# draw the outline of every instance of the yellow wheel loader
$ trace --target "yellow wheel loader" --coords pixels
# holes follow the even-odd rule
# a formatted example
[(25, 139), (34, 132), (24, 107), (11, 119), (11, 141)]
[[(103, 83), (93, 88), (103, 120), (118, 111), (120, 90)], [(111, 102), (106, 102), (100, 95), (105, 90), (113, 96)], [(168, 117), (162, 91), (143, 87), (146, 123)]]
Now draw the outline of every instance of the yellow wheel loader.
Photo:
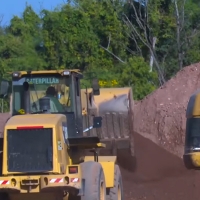
[[(10, 105), (12, 116), (7, 120), (4, 130), (4, 136), (2, 140), (2, 172), (0, 176), (0, 199), (5, 200), (68, 200), (72, 199), (87, 200), (124, 200), (122, 179), (117, 160), (117, 156), (118, 150), (128, 150), (134, 156), (134, 147), (131, 143), (132, 138), (131, 134), (133, 117), (132, 112), (132, 93), (130, 88), (106, 89), (99, 89), (98, 80), (94, 79), (92, 83), (92, 88), (80, 89), (80, 81), (83, 77), (79, 70), (52, 70), (48, 71), (21, 71), (12, 73), (11, 105)], [(2, 80), (0, 83), (0, 97), (4, 98), (9, 95), (10, 86), (8, 81)]]

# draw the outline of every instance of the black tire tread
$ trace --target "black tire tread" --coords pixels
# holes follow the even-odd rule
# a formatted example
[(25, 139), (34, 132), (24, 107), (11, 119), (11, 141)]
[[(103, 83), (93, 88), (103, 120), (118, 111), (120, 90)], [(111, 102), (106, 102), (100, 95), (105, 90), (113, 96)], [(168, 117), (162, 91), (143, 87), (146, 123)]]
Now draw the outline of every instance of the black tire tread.
[[(82, 175), (86, 182), (85, 183), (85, 195), (81, 197), (81, 200), (98, 200), (99, 184), (99, 179), (104, 181), (104, 186), (105, 188), (105, 179), (103, 170), (101, 164), (91, 161), (87, 161), (89, 162), (81, 163)], [(105, 189), (105, 194), (106, 192), (106, 188), (103, 189)]]
[(114, 186), (115, 187), (111, 188), (110, 187), (109, 194), (107, 194), (107, 200), (118, 200), (118, 193), (117, 195), (118, 189), (118, 183), (120, 184), (122, 197), (121, 200), (125, 199), (124, 198), (123, 191), (123, 187), (122, 178), (119, 166), (117, 165), (115, 165), (114, 180)]

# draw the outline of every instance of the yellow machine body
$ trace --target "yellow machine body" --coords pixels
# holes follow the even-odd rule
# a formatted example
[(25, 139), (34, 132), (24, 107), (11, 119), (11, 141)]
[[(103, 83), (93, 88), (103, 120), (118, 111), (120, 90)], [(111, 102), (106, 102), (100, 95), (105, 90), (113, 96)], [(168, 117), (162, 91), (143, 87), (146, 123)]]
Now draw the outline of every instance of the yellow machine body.
[[(71, 194), (80, 196), (84, 194), (83, 183), (83, 175), (81, 169), (80, 164), (84, 162), (94, 161), (94, 158), (88, 150), (92, 149), (106, 149), (110, 150), (111, 153), (98, 156), (98, 161), (102, 166), (105, 177), (106, 188), (110, 188), (114, 187), (114, 182), (115, 166), (117, 162), (117, 155), (116, 151), (119, 149), (132, 149), (132, 156), (134, 153), (130, 138), (132, 133), (133, 107), (132, 93), (131, 88), (110, 88), (106, 89), (100, 89), (100, 96), (94, 96), (91, 89), (81, 89), (81, 98), (83, 122), (83, 130), (86, 130), (92, 123), (92, 117), (101, 115), (103, 118), (101, 128), (92, 129), (88, 131), (82, 131), (85, 138), (94, 136), (100, 138), (100, 142), (86, 142), (83, 144), (77, 143), (69, 144), (65, 142), (63, 124), (70, 120), (63, 114), (29, 114), (15, 115), (10, 118), (5, 125), (2, 152), (2, 173), (0, 176), (0, 193), (4, 193), (8, 195), (10, 200), (31, 200), (35, 199), (42, 200), (57, 200), (63, 199), (67, 200)], [(21, 170), (25, 166), (27, 170), (31, 162), (36, 168), (40, 165), (46, 165), (50, 166), (47, 161), (43, 162), (45, 158), (39, 156), (44, 154), (44, 149), (41, 143), (48, 148), (48, 141), (52, 143), (52, 148), (47, 153), (47, 157), (52, 157), (52, 168), (43, 173), (37, 173), (37, 171), (29, 173), (22, 170), (17, 171), (18, 164)], [(51, 71), (32, 71), (31, 75), (42, 74), (46, 75), (59, 73), (62, 77), (64, 70), (53, 70)], [(32, 97), (31, 102), (44, 96), (44, 91), (37, 90), (37, 98), (34, 91), (29, 91)], [(41, 159), (41, 163), (35, 163), (31, 151), (35, 151), (37, 155), (37, 159)], [(37, 139), (32, 138), (31, 134), (26, 137), (26, 132), (36, 131), (32, 133), (38, 135)], [(27, 160), (20, 161), (20, 155), (16, 155), (18, 151), (22, 153), (25, 158), (27, 153)], [(26, 76), (29, 72), (21, 71), (19, 76)], [(28, 140), (29, 144), (25, 145), (26, 149), (20, 149), (23, 144)], [(70, 70), (70, 72), (80, 74), (79, 70)], [(18, 132), (20, 139), (17, 144), (16, 139)], [(15, 156), (19, 156), (19, 160), (16, 162)], [(67, 88), (64, 88), (64, 92), (68, 92)], [(12, 106), (12, 97), (11, 99), (11, 108)], [(30, 141), (33, 141), (34, 147)]]
[(189, 169), (200, 169), (200, 90), (198, 90), (193, 94), (192, 94), (190, 98), (187, 106), (186, 117), (187, 118), (186, 127), (185, 142), (184, 153), (183, 158), (185, 166)]
[[(89, 134), (95, 135), (99, 135), (101, 142), (106, 143), (106, 148), (111, 155), (117, 155), (117, 151), (123, 150), (127, 150), (128, 154), (133, 157), (135, 156), (134, 148), (133, 133), (133, 110), (134, 104), (132, 92), (132, 88), (129, 87), (125, 88), (100, 88), (100, 96), (93, 96), (91, 88), (86, 91), (86, 89), (81, 89), (82, 101), (82, 106), (85, 126), (86, 128), (91, 121), (93, 116), (98, 115), (102, 116), (103, 120), (102, 127), (97, 130), (91, 130)], [(87, 106), (87, 104), (87, 97), (89, 102)], [(102, 149), (103, 152), (106, 149)], [(89, 120), (87, 119), (89, 115)]]

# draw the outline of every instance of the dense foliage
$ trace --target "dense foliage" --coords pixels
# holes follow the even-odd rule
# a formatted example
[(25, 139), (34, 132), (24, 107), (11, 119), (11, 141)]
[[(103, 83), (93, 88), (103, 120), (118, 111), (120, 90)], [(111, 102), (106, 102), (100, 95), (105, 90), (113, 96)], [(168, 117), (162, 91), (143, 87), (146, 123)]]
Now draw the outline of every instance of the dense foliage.
[(0, 28), (0, 72), (3, 77), (8, 77), (7, 71), (27, 69), (37, 70), (42, 69), (48, 69), (79, 68), (85, 75), (86, 79), (82, 82), (84, 86), (89, 84), (93, 75), (99, 78), (101, 87), (116, 87), (133, 86), (134, 99), (141, 99), (171, 78), (177, 71), (190, 64), (199, 61), (200, 57), (200, 2), (197, 0), (148, 0), (148, 4), (131, 1), (85, 0), (76, 0), (65, 4), (53, 11), (43, 10), (39, 13), (36, 13), (29, 4), (25, 9), (21, 17), (14, 16), (11, 20), (8, 26)]

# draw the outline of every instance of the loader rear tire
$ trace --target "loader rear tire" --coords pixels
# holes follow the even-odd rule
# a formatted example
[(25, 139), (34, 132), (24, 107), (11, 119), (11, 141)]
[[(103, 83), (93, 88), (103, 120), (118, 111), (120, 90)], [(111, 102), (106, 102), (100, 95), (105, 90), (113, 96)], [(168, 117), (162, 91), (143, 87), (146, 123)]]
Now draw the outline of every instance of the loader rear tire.
[(107, 195), (106, 200), (124, 200), (123, 186), (121, 173), (120, 170), (120, 169), (118, 165), (115, 165), (114, 183), (114, 187), (112, 188), (107, 189)]
[(81, 163), (82, 176), (85, 180), (84, 196), (81, 197), (81, 200), (106, 200), (106, 189), (104, 173), (102, 168), (101, 164), (98, 163), (93, 161), (89, 161), (87, 162)]

